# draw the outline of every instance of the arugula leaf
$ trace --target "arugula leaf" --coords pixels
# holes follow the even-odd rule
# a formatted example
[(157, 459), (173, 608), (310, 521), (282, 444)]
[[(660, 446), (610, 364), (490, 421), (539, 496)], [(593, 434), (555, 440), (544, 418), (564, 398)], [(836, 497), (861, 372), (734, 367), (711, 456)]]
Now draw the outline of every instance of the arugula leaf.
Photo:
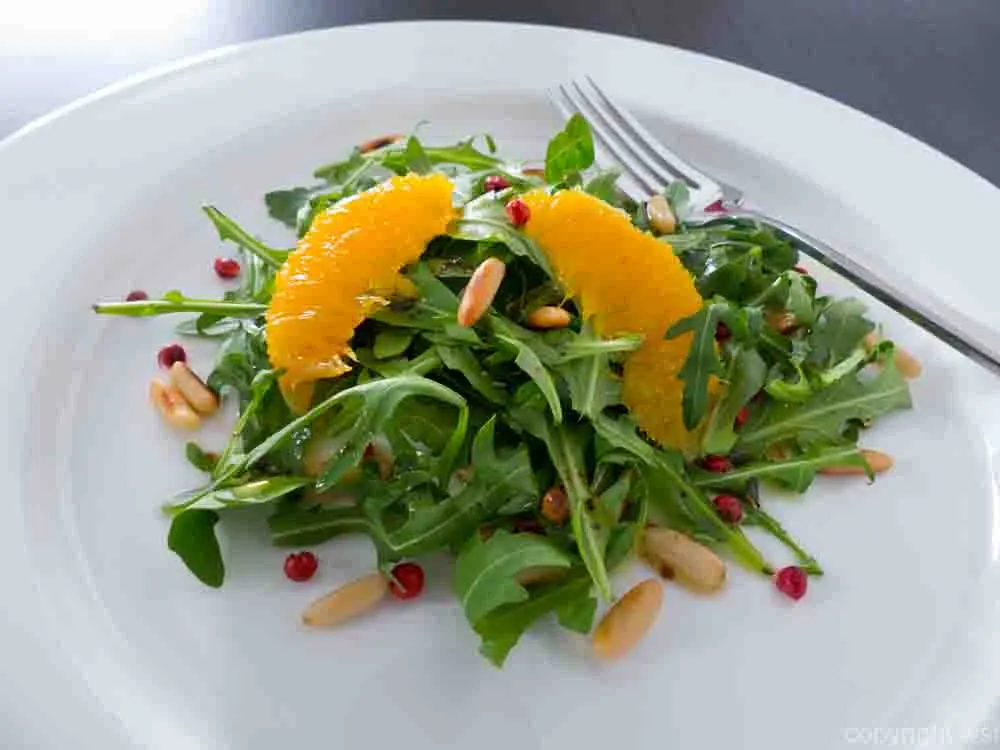
[(258, 257), (261, 261), (275, 268), (279, 268), (284, 262), (291, 250), (282, 250), (269, 247), (249, 234), (231, 219), (214, 207), (206, 205), (202, 207), (203, 211), (213, 223), (217, 230), (220, 239), (232, 241), (247, 252)]
[(766, 393), (779, 402), (798, 403), (806, 401), (814, 392), (813, 388), (799, 363), (791, 359), (789, 363), (796, 373), (796, 378), (793, 382), (777, 377), (767, 381), (764, 387)]
[(728, 385), (724, 397), (717, 402), (711, 414), (704, 436), (702, 446), (704, 453), (726, 455), (737, 441), (735, 422), (741, 410), (761, 389), (764, 385), (767, 372), (767, 365), (756, 349), (740, 346), (732, 353), (727, 376)]
[(497, 386), (473, 354), (467, 349), (462, 347), (443, 345), (437, 345), (436, 350), (444, 366), (461, 374), (475, 390), (493, 404), (502, 404), (506, 402), (507, 398), (503, 390)]
[(334, 458), (316, 485), (320, 491), (333, 485), (350, 469), (357, 465), (366, 447), (378, 430), (391, 416), (400, 403), (409, 397), (422, 396), (445, 402), (459, 409), (459, 417), (453, 434), (445, 450), (438, 459), (438, 471), (443, 482), (447, 480), (458, 451), (463, 445), (468, 424), (468, 407), (463, 397), (443, 385), (419, 376), (402, 375), (397, 377), (372, 381), (349, 387), (334, 393), (304, 414), (271, 433), (252, 449), (230, 461), (210, 485), (188, 499), (187, 505), (192, 505), (226, 484), (235, 477), (248, 471), (270, 453), (283, 446), (319, 418), (337, 407), (353, 401), (364, 406), (359, 412), (360, 416), (349, 428), (344, 449)]
[[(595, 348), (594, 353), (588, 356), (576, 356), (555, 369), (565, 381), (568, 387), (572, 406), (578, 413), (589, 418), (595, 417), (607, 408), (620, 403), (622, 385), (620, 379), (612, 370), (610, 364), (610, 356), (606, 348)], [(588, 322), (578, 339), (593, 339), (593, 333)]]
[(801, 404), (779, 403), (771, 404), (742, 429), (737, 446), (745, 452), (756, 455), (777, 442), (794, 439), (804, 446), (820, 441), (835, 442), (841, 437), (851, 420), (866, 422), (893, 410), (910, 408), (912, 404), (907, 383), (891, 361), (887, 361), (878, 375), (870, 380), (864, 380), (856, 374), (845, 377), (828, 388), (817, 393)]
[(788, 290), (785, 305), (785, 309), (793, 315), (797, 323), (803, 326), (809, 327), (815, 322), (816, 316), (814, 305), (813, 294), (807, 286), (803, 275), (791, 269), (783, 274), (788, 284)]
[(108, 314), (131, 317), (150, 317), (164, 314), (185, 313), (207, 313), (215, 315), (236, 318), (255, 318), (265, 313), (268, 305), (259, 303), (233, 302), (193, 298), (188, 297), (175, 290), (164, 293), (163, 299), (150, 299), (127, 302), (105, 302), (92, 305), (93, 311), (99, 314)]
[(664, 194), (675, 216), (682, 219), (690, 212), (690, 192), (687, 185), (681, 180), (674, 180), (668, 187)]
[(371, 534), (371, 523), (357, 506), (329, 507), (318, 505), (308, 508), (279, 509), (268, 520), (272, 544), (277, 547), (293, 547), (314, 546), (338, 536), (353, 533)]
[(581, 557), (601, 596), (610, 601), (611, 596), (611, 586), (604, 560), (607, 532), (599, 523), (590, 509), (590, 491), (586, 463), (584, 459), (585, 429), (583, 425), (573, 429), (569, 426), (550, 423), (542, 414), (529, 407), (521, 406), (511, 411), (510, 416), (519, 425), (546, 445), (548, 453), (570, 501), (571, 528)]
[(486, 614), (503, 605), (528, 599), (528, 591), (517, 580), (517, 575), (528, 568), (539, 567), (569, 568), (573, 559), (545, 537), (531, 534), (512, 534), (500, 528), (485, 542), (479, 534), (474, 534), (458, 556), (455, 563), (454, 588), (469, 622), (474, 625)]
[(545, 166), (545, 178), (550, 183), (563, 183), (578, 178), (579, 173), (591, 166), (595, 156), (593, 138), (589, 124), (580, 114), (574, 114), (568, 120), (563, 130), (556, 134), (549, 142), (546, 153)]
[(627, 418), (614, 419), (603, 414), (592, 422), (598, 434), (609, 443), (634, 456), (638, 461), (651, 511), (655, 510), (669, 521), (671, 525), (709, 543), (726, 548), (737, 562), (753, 572), (770, 574), (772, 568), (742, 532), (722, 521), (702, 491), (692, 483), (686, 474), (683, 459), (678, 452), (652, 446), (637, 434), (634, 424)]
[(852, 298), (846, 298), (832, 302), (823, 309), (806, 341), (811, 350), (808, 358), (809, 362), (823, 368), (830, 368), (852, 354), (859, 348), (864, 337), (875, 329), (875, 325), (864, 317), (865, 307), (860, 301)]
[(323, 165), (314, 170), (314, 176), (334, 185), (341, 185), (350, 184), (354, 182), (377, 162), (377, 158), (361, 154), (360, 149), (354, 148), (346, 160)]
[(588, 181), (584, 187), (584, 191), (596, 197), (613, 206), (622, 207), (624, 193), (616, 186), (621, 173), (616, 169), (604, 170)]
[(586, 635), (591, 631), (598, 603), (595, 597), (589, 596), (570, 599), (555, 608), (558, 622), (563, 628), (582, 635)]
[(451, 471), (458, 452), (464, 442), (468, 423), (468, 407), (464, 398), (454, 391), (429, 379), (411, 376), (399, 376), (376, 381), (342, 391), (332, 398), (354, 397), (360, 398), (363, 405), (352, 417), (350, 424), (342, 424), (345, 444), (342, 450), (334, 456), (316, 482), (317, 490), (322, 491), (332, 486), (342, 479), (344, 475), (359, 463), (368, 445), (389, 422), (400, 404), (406, 399), (419, 396), (444, 402), (459, 409), (459, 416), (453, 435), (439, 458), (439, 475), (445, 479)]
[(506, 605), (494, 610), (477, 622), (474, 628), (481, 638), (480, 652), (496, 666), (501, 667), (512, 649), (528, 629), (546, 615), (555, 612), (564, 613), (563, 619), (573, 626), (573, 630), (582, 630), (584, 624), (582, 616), (590, 606), (596, 607), (596, 602), (590, 595), (591, 582), (588, 576), (581, 575), (562, 582), (539, 588), (531, 593), (531, 597), (526, 601)]
[(798, 563), (809, 575), (823, 576), (823, 570), (815, 558), (804, 550), (787, 532), (778, 521), (757, 506), (751, 504), (745, 507), (743, 521), (744, 525), (761, 527), (781, 542), (794, 553)]
[(672, 339), (686, 333), (692, 333), (692, 340), (688, 355), (677, 377), (684, 382), (682, 401), (683, 416), (685, 427), (689, 430), (695, 429), (707, 411), (709, 382), (712, 377), (722, 375), (724, 371), (717, 351), (715, 337), (718, 324), (727, 308), (725, 305), (709, 303), (703, 306), (697, 313), (674, 324), (666, 334), (666, 338)]
[(301, 187), (296, 187), (285, 190), (277, 190), (266, 193), (264, 197), (268, 212), (271, 217), (293, 229), (297, 229), (299, 212), (307, 205), (312, 194), (312, 190)]
[[(522, 446), (512, 451), (498, 452), (495, 446), (495, 417), (481, 427), (474, 440), (471, 452), (472, 478), (458, 493), (440, 501), (433, 500), (426, 492), (415, 492), (407, 477), (397, 477), (389, 481), (373, 480), (358, 490), (364, 506), (283, 509), (269, 519), (273, 545), (284, 546), (315, 544), (343, 534), (362, 532), (371, 537), (383, 562), (416, 556), (464, 542), (485, 519), (495, 515), (499, 509), (518, 497), (537, 497), (540, 493), (527, 450)], [(406, 503), (403, 521), (393, 517), (388, 524), (382, 517), (385, 510), (401, 500)]]
[(605, 555), (605, 565), (610, 570), (614, 570), (628, 558), (634, 549), (640, 526), (634, 522), (626, 522), (613, 527), (610, 533)]
[(417, 136), (411, 135), (407, 141), (404, 153), (407, 169), (418, 174), (426, 174), (434, 169), (431, 162)]
[(755, 478), (770, 480), (789, 490), (800, 493), (808, 489), (820, 469), (836, 466), (859, 466), (868, 469), (867, 464), (859, 449), (854, 445), (815, 445), (799, 455), (772, 461), (762, 461), (741, 465), (723, 474), (700, 471), (693, 476), (693, 481), (697, 486), (723, 488), (740, 488), (749, 480)]
[(380, 545), (385, 557), (392, 559), (411, 557), (446, 546), (466, 538), (480, 523), (514, 498), (527, 496), (538, 497), (540, 493), (527, 450), (522, 446), (513, 451), (501, 453), (495, 449), (495, 416), (480, 429), (473, 442), (471, 459), (473, 478), (458, 494), (432, 506), (413, 509), (404, 523), (390, 532), (379, 522), (374, 523), (376, 544)]
[(378, 359), (388, 359), (402, 355), (408, 349), (412, 342), (414, 337), (413, 333), (405, 331), (401, 331), (389, 329), (381, 331), (376, 335), (373, 347), (373, 354)]
[[(532, 345), (528, 336), (511, 335), (513, 326), (507, 324), (501, 328), (504, 333), (498, 333), (494, 336), (498, 341), (508, 346), (516, 352), (515, 363), (522, 371), (530, 377), (544, 397), (552, 414), (555, 424), (560, 424), (563, 418), (562, 405), (552, 375), (545, 366), (537, 350), (537, 346)], [(493, 316), (494, 326), (498, 326), (499, 317)]]
[(437, 455), (446, 449), (455, 428), (458, 417), (451, 406), (439, 401), (420, 398), (410, 399), (398, 407), (393, 418), (386, 423), (382, 431), (389, 444), (397, 465), (417, 464), (426, 461), (427, 455)]
[(454, 222), (451, 236), (458, 239), (480, 242), (497, 242), (508, 248), (513, 254), (527, 259), (543, 270), (550, 278), (555, 277), (545, 255), (536, 244), (512, 225), (505, 209), (505, 201), (498, 197), (496, 193), (487, 193), (463, 205), (461, 217)]
[(617, 524), (622, 515), (627, 500), (633, 489), (633, 472), (627, 469), (616, 479), (614, 483), (600, 494), (597, 503), (597, 508), (606, 518), (609, 524)]
[(221, 586), (224, 580), (225, 570), (220, 547), (213, 528), (219, 520), (218, 514), (211, 510), (193, 509), (179, 514), (173, 518), (168, 535), (168, 548), (179, 556), (191, 572), (204, 584), (217, 588)]
[[(173, 504), (167, 507), (168, 511), (174, 508), (184, 509), (181, 515), (195, 509), (217, 510), (267, 504), (296, 491), (312, 483), (313, 479), (306, 477), (282, 476), (252, 478), (242, 483), (221, 486), (206, 494), (201, 491), (179, 495)], [(191, 503), (188, 497), (198, 494), (198, 499)]]
[(195, 442), (190, 441), (185, 444), (185, 455), (188, 461), (198, 470), (208, 473), (212, 473), (218, 458), (205, 451)]
[[(473, 145), (474, 138), (469, 138), (452, 146), (437, 147), (431, 146), (422, 147), (424, 154), (431, 165), (451, 164), (464, 167), (474, 171), (482, 171), (489, 170), (502, 165), (501, 160), (480, 151)], [(378, 158), (384, 166), (399, 173), (404, 173), (408, 165), (406, 148), (391, 147), (377, 153)], [(375, 158), (377, 154), (369, 154), (368, 158)]]

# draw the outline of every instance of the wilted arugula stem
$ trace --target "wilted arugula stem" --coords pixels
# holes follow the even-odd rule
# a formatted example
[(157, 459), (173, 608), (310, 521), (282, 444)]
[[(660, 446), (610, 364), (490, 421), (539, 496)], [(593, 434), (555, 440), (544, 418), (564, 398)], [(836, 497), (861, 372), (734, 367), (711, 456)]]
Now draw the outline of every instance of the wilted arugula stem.
[(235, 318), (253, 318), (265, 313), (267, 309), (266, 304), (194, 299), (187, 299), (176, 301), (159, 299), (127, 302), (112, 302), (95, 304), (91, 307), (96, 313), (135, 317), (145, 317), (177, 313), (209, 313)]

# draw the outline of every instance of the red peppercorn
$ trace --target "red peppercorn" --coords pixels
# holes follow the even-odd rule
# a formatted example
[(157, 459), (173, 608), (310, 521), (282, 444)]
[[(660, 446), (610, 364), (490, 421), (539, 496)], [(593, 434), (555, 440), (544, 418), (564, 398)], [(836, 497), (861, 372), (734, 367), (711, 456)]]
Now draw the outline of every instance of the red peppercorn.
[(749, 406), (743, 406), (738, 413), (735, 419), (735, 427), (738, 429), (742, 427), (748, 420), (750, 415)]
[(130, 292), (129, 292), (125, 299), (129, 302), (147, 300), (149, 295), (144, 291), (140, 290), (135, 290)]
[(719, 322), (716, 328), (715, 338), (717, 342), (721, 343), (726, 341), (731, 338), (732, 335), (730, 330), (725, 323)]
[(742, 520), (743, 514), (742, 502), (735, 495), (723, 494), (715, 497), (713, 503), (719, 516), (728, 523), (737, 524)]
[(419, 596), (423, 589), (425, 578), (423, 569), (415, 563), (402, 563), (395, 566), (391, 572), (392, 578), (389, 583), (390, 593), (402, 600), (411, 599)]
[(797, 601), (803, 597), (807, 591), (808, 579), (807, 573), (798, 566), (788, 566), (778, 571), (775, 577), (775, 584), (779, 591), (792, 599)]
[(732, 464), (727, 457), (718, 455), (707, 455), (702, 461), (702, 465), (705, 470), (715, 473), (724, 473), (732, 470)]
[(284, 564), (284, 572), (287, 578), (293, 581), (302, 582), (309, 580), (314, 576), (318, 569), (318, 561), (315, 555), (309, 551), (289, 554), (286, 558)]
[(240, 273), (240, 265), (237, 260), (229, 258), (216, 258), (214, 262), (214, 270), (219, 277), (225, 279), (229, 279), (237, 277)]
[(506, 204), (505, 209), (508, 216), (511, 221), (516, 227), (523, 226), (530, 218), (530, 209), (526, 203), (519, 198), (514, 198)]
[(505, 177), (498, 175), (490, 175), (485, 178), (484, 185), (485, 190), (489, 192), (496, 192), (510, 187), (510, 182)]
[(157, 357), (159, 365), (165, 369), (169, 369), (175, 362), (185, 362), (187, 359), (186, 350), (179, 344), (171, 344), (162, 348), (158, 353)]

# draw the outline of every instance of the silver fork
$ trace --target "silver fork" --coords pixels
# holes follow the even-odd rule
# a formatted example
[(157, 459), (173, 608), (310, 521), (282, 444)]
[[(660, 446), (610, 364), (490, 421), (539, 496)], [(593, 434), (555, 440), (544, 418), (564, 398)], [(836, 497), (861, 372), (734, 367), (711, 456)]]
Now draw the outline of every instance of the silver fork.
[(872, 259), (859, 260), (847, 255), (788, 223), (744, 206), (741, 191), (710, 176), (682, 158), (653, 136), (625, 109), (616, 103), (588, 77), (549, 90), (550, 99), (566, 118), (577, 112), (588, 121), (594, 134), (597, 159), (603, 166), (622, 169), (620, 187), (633, 199), (641, 202), (666, 190), (673, 182), (680, 180), (689, 188), (692, 211), (683, 221), (692, 225), (704, 224), (724, 218), (749, 219), (770, 227), (794, 241), (800, 250), (848, 280), (957, 350), (994, 372), (1000, 375), (1000, 335), (956, 310), (936, 297), (927, 289), (917, 288), (896, 272)]

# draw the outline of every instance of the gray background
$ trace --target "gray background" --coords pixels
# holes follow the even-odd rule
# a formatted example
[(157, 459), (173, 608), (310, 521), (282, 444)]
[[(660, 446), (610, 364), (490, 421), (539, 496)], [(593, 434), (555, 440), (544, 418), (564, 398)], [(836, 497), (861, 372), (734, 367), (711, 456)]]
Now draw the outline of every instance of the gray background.
[[(80, 4), (66, 17), (35, 9), (32, 0), (14, 0), (18, 6), (0, 10), (0, 138), (49, 110), (125, 76), (155, 65), (215, 47), (300, 30), (353, 23), (426, 18), (509, 20), (580, 27), (640, 37), (707, 53), (756, 68), (814, 89), (874, 115), (937, 147), (997, 184), (1000, 177), (1000, 0), (500, 0), (496, 2), (436, 0), (175, 0), (152, 4), (103, 0)], [(516, 49), (496, 64), (517, 65)]]

